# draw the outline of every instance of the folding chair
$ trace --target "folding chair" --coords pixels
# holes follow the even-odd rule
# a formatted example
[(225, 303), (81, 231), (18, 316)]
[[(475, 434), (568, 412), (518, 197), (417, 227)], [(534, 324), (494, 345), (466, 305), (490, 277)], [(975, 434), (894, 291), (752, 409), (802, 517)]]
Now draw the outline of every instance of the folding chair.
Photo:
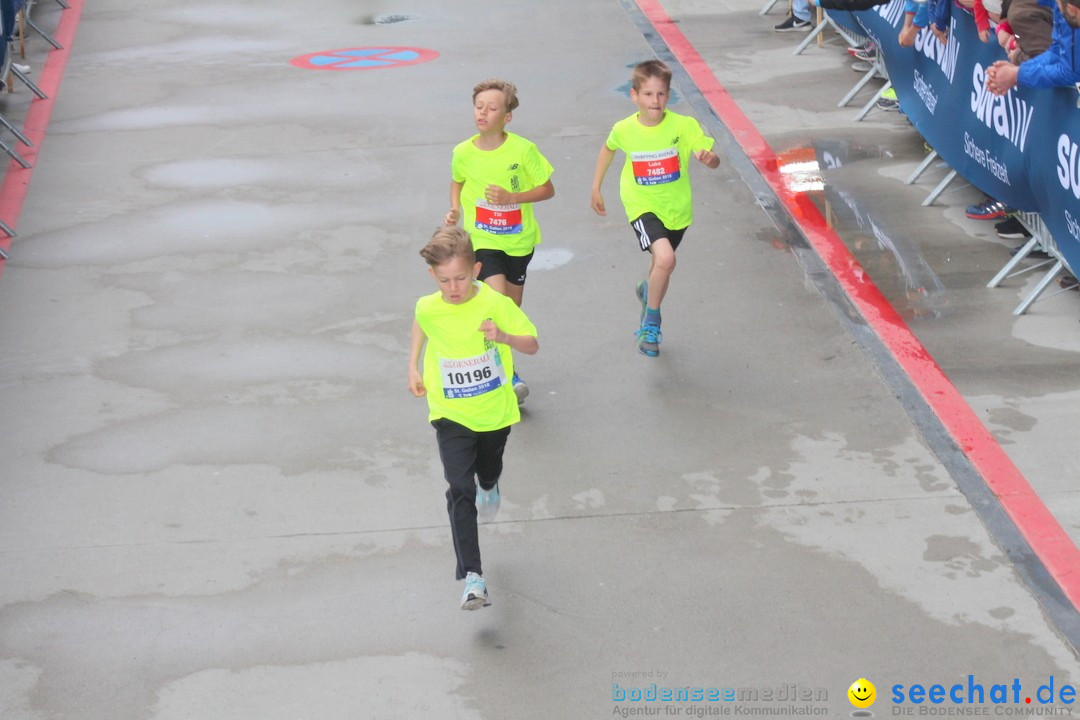
[[(14, 27), (16, 19), (16, 12), (14, 0), (0, 0), (0, 25), (3, 29), (2, 36), (2, 44), (4, 44), (9, 55), (11, 50), (7, 39), (11, 34), (9, 29)], [(13, 92), (13, 87), (9, 80), (10, 76), (14, 76), (29, 88), (39, 99), (49, 99), (45, 93), (12, 63), (8, 63), (4, 75), (0, 78), (6, 83), (9, 92)]]
[[(12, 61), (10, 43), (2, 39), (6, 32), (5, 16), (0, 12), (0, 84), (10, 84), (10, 77)], [(31, 166), (13, 147), (0, 139), (0, 149), (25, 169)], [(0, 113), (0, 124), (17, 137), (19, 141), (28, 147), (32, 145), (29, 139), (5, 118)]]
[[(40, 35), (55, 49), (62, 49), (62, 46), (50, 35), (41, 29), (33, 20), (31, 16), (31, 10), (34, 4), (35, 0), (26, 0), (25, 4), (20, 13), (20, 36), (25, 42), (25, 26), (27, 25)], [(22, 57), (26, 57), (23, 53)]]

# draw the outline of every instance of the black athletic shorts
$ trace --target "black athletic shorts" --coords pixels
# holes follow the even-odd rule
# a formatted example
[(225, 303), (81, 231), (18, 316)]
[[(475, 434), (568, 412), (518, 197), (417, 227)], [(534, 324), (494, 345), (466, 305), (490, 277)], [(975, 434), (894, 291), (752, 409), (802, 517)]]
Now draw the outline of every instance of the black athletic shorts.
[(675, 250), (680, 244), (686, 229), (672, 230), (665, 227), (654, 213), (645, 213), (633, 221), (631, 225), (638, 237), (640, 245), (642, 251), (648, 251), (653, 241), (666, 237)]
[(482, 264), (478, 279), (483, 280), (494, 275), (504, 275), (509, 283), (520, 286), (525, 284), (527, 272), (527, 267), (533, 256), (532, 252), (526, 256), (511, 256), (502, 251), (490, 249), (479, 249), (475, 251), (476, 260)]

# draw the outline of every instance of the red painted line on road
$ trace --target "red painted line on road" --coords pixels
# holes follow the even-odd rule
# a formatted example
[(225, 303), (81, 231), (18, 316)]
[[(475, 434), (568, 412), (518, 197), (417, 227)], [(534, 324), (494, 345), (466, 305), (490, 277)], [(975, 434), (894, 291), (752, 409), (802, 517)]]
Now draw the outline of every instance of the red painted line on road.
[(1080, 610), (1080, 551), (952, 383), (841, 240), (805, 193), (793, 193), (781, 178), (775, 153), (709, 69), (702, 56), (668, 16), (658, 0), (634, 0), (639, 7), (776, 194), (858, 310), (898, 362), (953, 439), (979, 473), (1030, 546), (1073, 605)]
[[(11, 135), (11, 143), (16, 151), (32, 165), (26, 170), (13, 160), (10, 161), (0, 188), (0, 218), (15, 230), (33, 174), (33, 167), (36, 163), (68, 61), (83, 9), (84, 0), (68, 0), (70, 8), (62, 9), (60, 19), (52, 36), (63, 48), (50, 50), (36, 84), (48, 98), (43, 100), (35, 96), (29, 106), (21, 131), (33, 143), (32, 147), (24, 147)], [(11, 240), (0, 230), (0, 245), (7, 251), (11, 246)], [(17, 91), (31, 92), (28, 88), (22, 87), (17, 79), (12, 77), (11, 81), (17, 84)], [(0, 276), (7, 262), (0, 259)]]

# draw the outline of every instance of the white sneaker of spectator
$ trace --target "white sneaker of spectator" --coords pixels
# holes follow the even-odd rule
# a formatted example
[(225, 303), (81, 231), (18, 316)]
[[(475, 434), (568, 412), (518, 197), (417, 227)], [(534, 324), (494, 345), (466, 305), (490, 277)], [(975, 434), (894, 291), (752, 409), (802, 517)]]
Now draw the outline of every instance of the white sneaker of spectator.
[(31, 71), (31, 67), (28, 65), (16, 63), (12, 63), (12, 67), (25, 75)]

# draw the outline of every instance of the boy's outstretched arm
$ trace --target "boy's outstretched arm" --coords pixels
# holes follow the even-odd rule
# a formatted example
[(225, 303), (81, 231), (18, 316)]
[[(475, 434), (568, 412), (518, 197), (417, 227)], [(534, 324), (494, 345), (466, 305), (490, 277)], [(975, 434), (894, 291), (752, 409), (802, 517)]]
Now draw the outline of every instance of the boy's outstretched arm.
[(489, 202), (499, 205), (522, 204), (540, 202), (554, 197), (555, 191), (552, 181), (550, 179), (543, 184), (524, 192), (514, 193), (494, 184), (489, 185), (485, 190), (485, 199)]
[(597, 159), (591, 195), (591, 207), (598, 215), (606, 216), (606, 210), (601, 191), (601, 186), (607, 171), (616, 154), (616, 151), (608, 148), (606, 142), (601, 148)]
[(426, 389), (423, 382), (422, 375), (418, 368), (421, 350), (427, 337), (426, 336), (414, 318), (412, 329), (409, 368), (408, 372), (409, 384), (409, 390), (417, 397), (423, 397), (426, 393)]
[(693, 154), (696, 159), (711, 169), (715, 169), (719, 166), (720, 162), (719, 156), (710, 150), (701, 150)]
[(460, 218), (461, 194), (464, 183), (459, 183), (452, 180), (450, 188), (450, 209), (444, 219), (444, 225), (453, 226), (457, 224)]
[(479, 329), (484, 333), (486, 340), (507, 345), (519, 352), (530, 355), (535, 354), (539, 348), (538, 339), (533, 335), (513, 335), (506, 333), (499, 329), (493, 320), (487, 319), (481, 325)]

